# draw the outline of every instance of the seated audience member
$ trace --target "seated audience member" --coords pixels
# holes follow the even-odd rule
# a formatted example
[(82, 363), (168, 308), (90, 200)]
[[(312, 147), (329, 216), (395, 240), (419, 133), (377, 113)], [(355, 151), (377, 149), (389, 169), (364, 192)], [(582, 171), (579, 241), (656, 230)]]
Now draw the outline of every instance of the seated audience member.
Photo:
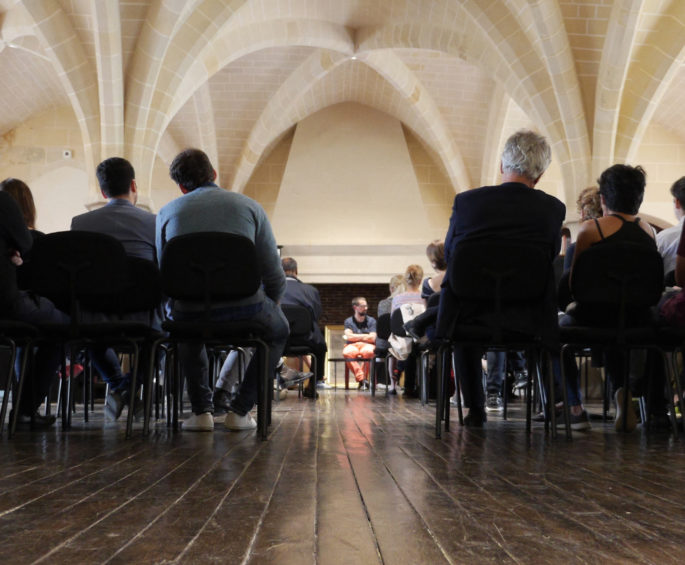
[[(423, 278), (423, 269), (418, 265), (414, 264), (408, 266), (404, 274), (404, 280), (406, 287), (405, 291), (394, 296), (392, 302), (391, 314), (397, 309), (404, 305), (412, 305), (412, 318), (407, 318), (403, 311), (403, 321), (408, 322), (425, 311), (425, 301), (421, 295), (421, 286)], [(404, 371), (404, 388), (406, 396), (411, 396), (418, 397), (416, 377), (416, 354), (413, 348), (408, 357), (400, 356), (397, 365), (398, 374)], [(397, 387), (396, 379), (397, 375), (393, 375), (393, 383), (391, 391), (396, 391)], [(412, 342), (407, 339), (407, 343), (411, 346)]]
[[(505, 240), (539, 247), (549, 259), (551, 276), (552, 262), (559, 252), (561, 227), (565, 214), (565, 206), (556, 198), (534, 188), (551, 161), (551, 150), (545, 138), (531, 131), (521, 130), (512, 135), (506, 142), (501, 158), (502, 184), (465, 191), (456, 195), (445, 244), (445, 255), (448, 263), (460, 244), (470, 241), (494, 241)], [(485, 401), (481, 375), (481, 351), (475, 348), (461, 347), (456, 349), (457, 375), (460, 380), (465, 404), (470, 410), (464, 421), (467, 426), (482, 426), (486, 420)], [(483, 313), (478, 304), (460, 303), (451, 291), (446, 276), (441, 294), (437, 327), (437, 336), (450, 336), (453, 324), (478, 322)], [(557, 312), (554, 293), (552, 288), (541, 310), (511, 313), (512, 323), (543, 333), (551, 343), (557, 334)]]
[[(324, 380), (325, 357), (327, 350), (326, 343), (318, 322), (322, 314), (322, 307), (319, 292), (314, 286), (303, 283), (298, 277), (298, 268), (296, 260), (290, 256), (282, 259), (282, 265), (286, 278), (286, 289), (280, 304), (302, 306), (308, 309), (312, 317), (312, 328), (308, 339), (313, 344), (316, 358), (316, 382)], [(307, 386), (304, 391), (304, 395), (308, 397), (313, 396), (311, 391)]]
[[(601, 175), (598, 182), (604, 216), (582, 224), (577, 238), (574, 262), (591, 246), (625, 242), (656, 249), (655, 232), (649, 224), (637, 216), (644, 194), (646, 179), (644, 170), (640, 167), (633, 167), (619, 164), (606, 169)], [(631, 395), (631, 391), (623, 391), (623, 379), (624, 371), (622, 355), (608, 349), (605, 354), (605, 365), (607, 376), (612, 384), (617, 407), (616, 418), (616, 430), (622, 430), (622, 416), (623, 394)], [(586, 310), (582, 310), (582, 304), (577, 304), (577, 308), (560, 319), (560, 325), (574, 325), (579, 322), (593, 325), (614, 324), (615, 313), (601, 311), (594, 307)], [(649, 379), (650, 386), (654, 386), (653, 405), (654, 417), (661, 417), (665, 411), (664, 404), (664, 392), (663, 367), (657, 367)], [(578, 373), (575, 363), (566, 358), (564, 362), (568, 368), (569, 390), (575, 391), (579, 394)], [(651, 315), (649, 310), (631, 312), (631, 319), (635, 321), (648, 321)], [(636, 424), (635, 415), (632, 411), (632, 403), (629, 397), (629, 411), (626, 430), (632, 431)], [(569, 403), (573, 407), (575, 399), (570, 399)], [(573, 265), (570, 275), (573, 279)]]
[(35, 227), (36, 221), (36, 209), (32, 193), (28, 185), (19, 179), (13, 178), (8, 178), (0, 182), (0, 190), (9, 194), (18, 204), (25, 223), (35, 241), (35, 234), (42, 235), (42, 232), (38, 232)]
[(554, 276), (555, 284), (557, 288), (562, 277), (566, 252), (572, 240), (569, 228), (564, 226), (561, 230), (560, 234), (561, 240), (561, 247), (559, 255), (556, 256), (553, 262)]
[[(595, 187), (587, 187), (581, 192), (577, 200), (577, 208), (580, 215), (580, 223), (600, 217), (603, 215), (600, 199), (599, 190)], [(560, 278), (557, 282), (558, 292), (558, 297), (557, 297), (559, 309), (563, 311), (572, 300), (570, 293), (569, 280), (569, 275), (576, 247), (576, 241), (569, 244), (563, 259), (563, 272)]]
[(444, 242), (440, 240), (434, 240), (426, 247), (426, 255), (432, 267), (435, 271), (434, 275), (425, 279), (422, 286), (421, 295), (424, 300), (428, 299), (432, 294), (440, 292), (443, 279), (445, 275), (447, 266), (445, 259), (444, 248)]
[[(426, 247), (426, 255), (435, 271), (435, 275), (424, 280), (421, 291), (422, 298), (427, 301), (432, 296), (440, 292), (443, 281), (446, 273), (447, 265), (445, 258), (444, 242), (440, 240), (435, 240)], [(438, 310), (438, 306), (428, 306), (425, 311), (415, 318), (405, 324), (405, 331), (418, 342), (424, 335), (430, 340), (433, 336), (435, 323), (437, 319)]]
[[(674, 211), (676, 217), (678, 221), (676, 225), (663, 230), (657, 234), (656, 238), (657, 248), (663, 259), (664, 263), (664, 274), (665, 276), (674, 271), (680, 242), (683, 224), (683, 219), (685, 216), (685, 177), (681, 177), (671, 186), (670, 191), (673, 197)], [(672, 287), (674, 281), (668, 281)]]
[(406, 286), (406, 290), (395, 295), (392, 300), (391, 313), (404, 304), (418, 304), (425, 305), (425, 301), (421, 295), (421, 287), (423, 276), (423, 269), (418, 265), (413, 264), (408, 266), (404, 274), (404, 282)]
[[(583, 189), (580, 193), (576, 202), (581, 224), (586, 221), (602, 217), (603, 214), (600, 197), (598, 188), (593, 186)], [(564, 272), (570, 271), (576, 247), (576, 242), (570, 242), (566, 250), (564, 257)]]
[[(34, 241), (45, 234), (35, 229), (36, 221), (36, 209), (32, 193), (28, 185), (19, 179), (13, 178), (8, 178), (0, 183), (0, 190), (9, 194), (18, 204), (24, 219), (26, 225), (31, 235), (33, 243)], [(16, 272), (18, 287), (21, 289), (28, 289), (30, 285), (30, 275), (27, 271), (30, 261), (30, 252), (22, 257), (23, 261), (22, 265), (18, 267)]]
[(395, 295), (405, 291), (406, 287), (403, 274), (398, 274), (391, 277), (389, 284), (389, 289), (390, 295), (386, 298), (380, 301), (378, 305), (377, 312), (378, 318), (382, 315), (391, 313), (392, 305), (392, 300)]
[[(125, 158), (113, 157), (101, 162), (96, 169), (96, 174), (102, 195), (109, 200), (105, 206), (76, 216), (71, 220), (71, 230), (100, 233), (111, 236), (120, 241), (128, 255), (151, 261), (156, 261), (155, 244), (155, 215), (136, 207), (138, 196), (134, 168)], [(105, 401), (105, 417), (109, 420), (116, 420), (120, 417), (124, 407), (130, 405), (130, 374), (123, 375), (117, 353), (104, 345), (94, 345), (89, 350), (90, 357), (98, 373), (109, 386), (109, 392)], [(150, 313), (146, 313), (126, 315), (126, 319), (148, 322)], [(161, 312), (152, 322), (157, 329), (161, 329)], [(141, 356), (138, 367), (146, 367), (148, 362), (145, 356)]]
[[(22, 257), (28, 253), (32, 245), (32, 239), (19, 206), (8, 192), (0, 191), (0, 244), (3, 248), (0, 263), (4, 283), (0, 295), (0, 313), (3, 318), (34, 324), (49, 323), (67, 324), (69, 320), (67, 315), (57, 309), (51, 301), (24, 290), (17, 290), (16, 281), (16, 267), (22, 265)], [(33, 362), (33, 378), (26, 378), (18, 405), (12, 408), (18, 410), (18, 424), (24, 425), (29, 423), (35, 428), (43, 428), (51, 426), (55, 420), (55, 415), (45, 416), (38, 413), (38, 409), (47, 394), (60, 362), (61, 349), (58, 344), (49, 341), (40, 343), (36, 351)]]
[[(265, 339), (269, 348), (269, 369), (274, 372), (279, 364), (289, 332), (289, 325), (278, 304), (285, 290), (285, 278), (272, 230), (264, 209), (255, 201), (239, 193), (223, 189), (214, 184), (216, 173), (206, 154), (198, 149), (186, 149), (175, 157), (170, 167), (170, 176), (178, 186), (183, 195), (164, 206), (158, 213), (156, 227), (156, 242), (157, 258), (161, 258), (167, 242), (176, 236), (207, 231), (230, 233), (243, 236), (254, 242), (259, 261), (259, 267), (263, 285), (253, 296), (239, 301), (212, 305), (212, 318), (218, 320), (254, 319), (260, 321), (272, 331)], [(208, 360), (205, 345), (187, 343), (179, 346), (180, 363), (186, 379), (193, 415), (184, 421), (182, 429), (194, 431), (210, 431), (214, 428), (212, 394), (208, 381)], [(254, 358), (247, 367), (245, 377), (231, 402), (224, 423), (225, 427), (232, 430), (256, 429), (256, 423), (249, 413), (257, 402), (258, 368)], [(194, 320), (201, 316), (202, 305), (185, 301), (172, 301), (169, 307), (171, 317), (176, 320)]]
[[(374, 358), (376, 335), (376, 320), (367, 314), (368, 306), (366, 299), (360, 296), (352, 299), (353, 315), (344, 320), (344, 330), (343, 337), (347, 343), (342, 351), (343, 357), (350, 358), (360, 357), (366, 359)], [(368, 388), (368, 382), (369, 362), (348, 361), (347, 366), (353, 373), (360, 389)]]

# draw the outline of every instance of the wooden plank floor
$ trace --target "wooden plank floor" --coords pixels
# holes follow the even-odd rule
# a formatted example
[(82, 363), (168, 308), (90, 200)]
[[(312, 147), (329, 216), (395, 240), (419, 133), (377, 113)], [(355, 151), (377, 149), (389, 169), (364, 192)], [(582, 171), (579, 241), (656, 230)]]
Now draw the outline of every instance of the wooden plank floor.
[(218, 426), (214, 433), (172, 433), (159, 423), (149, 438), (123, 439), (124, 424), (104, 425), (100, 409), (88, 425), (77, 417), (71, 432), (20, 433), (12, 440), (0, 439), (0, 533), (3, 563), (276, 563), (280, 564), (599, 563), (682, 563), (685, 559), (685, 441), (662, 434), (617, 435), (609, 424), (594, 421), (591, 433), (575, 434), (573, 442), (546, 437), (541, 426), (527, 439), (517, 407), (507, 423), (494, 416), (483, 430), (464, 430), (455, 422), (442, 441), (435, 440), (432, 426), (434, 409), (401, 397), (370, 397), (368, 392), (328, 390), (315, 403), (292, 395), (276, 406), (270, 440), (261, 443), (254, 432), (231, 433)]

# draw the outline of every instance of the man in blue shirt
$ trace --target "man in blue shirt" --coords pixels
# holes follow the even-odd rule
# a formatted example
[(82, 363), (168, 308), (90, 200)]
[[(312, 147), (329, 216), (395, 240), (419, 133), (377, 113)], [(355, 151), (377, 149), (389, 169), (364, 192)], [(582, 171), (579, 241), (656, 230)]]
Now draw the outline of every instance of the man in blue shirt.
[[(274, 236), (266, 214), (258, 203), (244, 195), (226, 190), (215, 185), (216, 173), (206, 154), (198, 149), (187, 149), (176, 157), (170, 167), (170, 175), (184, 195), (164, 206), (157, 215), (156, 238), (157, 257), (161, 258), (166, 243), (174, 237), (197, 232), (222, 232), (244, 236), (255, 243), (263, 286), (252, 296), (226, 304), (213, 304), (217, 320), (238, 310), (243, 314), (249, 311), (251, 319), (259, 320), (272, 330), (266, 340), (269, 346), (269, 365), (274, 372), (283, 352), (290, 328), (278, 304), (285, 290), (286, 284)], [(213, 410), (212, 393), (208, 383), (208, 362), (205, 348), (201, 345), (186, 344), (179, 347), (181, 365), (186, 377), (193, 415), (183, 423), (183, 429), (195, 431), (211, 431), (213, 427)], [(250, 363), (237, 394), (232, 400), (225, 421), (225, 427), (234, 430), (254, 429), (257, 425), (249, 413), (256, 403), (258, 378), (256, 361)], [(202, 305), (175, 300), (171, 306), (171, 318), (189, 320), (201, 315)]]
[[(343, 337), (347, 343), (343, 350), (343, 357), (350, 358), (360, 357), (366, 359), (372, 359), (375, 353), (376, 329), (376, 320), (367, 315), (368, 305), (364, 297), (359, 296), (352, 299), (354, 314), (344, 321), (344, 332)], [(347, 366), (354, 372), (359, 388), (368, 388), (368, 382), (369, 362), (362, 363), (354, 361), (349, 361)]]

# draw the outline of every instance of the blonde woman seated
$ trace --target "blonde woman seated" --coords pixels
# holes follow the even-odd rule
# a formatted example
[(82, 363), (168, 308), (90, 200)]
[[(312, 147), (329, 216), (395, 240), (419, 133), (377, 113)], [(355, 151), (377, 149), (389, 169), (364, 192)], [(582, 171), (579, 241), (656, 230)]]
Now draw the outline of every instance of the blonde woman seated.
[[(407, 289), (406, 291), (398, 294), (393, 298), (391, 313), (405, 305), (411, 305), (411, 308), (403, 310), (403, 318), (404, 324), (425, 311), (425, 301), (421, 295), (421, 286), (423, 279), (423, 270), (421, 266), (413, 264), (406, 268), (404, 279)], [(397, 364), (397, 368), (399, 372), (404, 371), (404, 384), (405, 394), (412, 396), (417, 395), (416, 386), (416, 365), (414, 356), (410, 353), (408, 358), (399, 360)], [(396, 390), (396, 383), (394, 380), (391, 392)]]

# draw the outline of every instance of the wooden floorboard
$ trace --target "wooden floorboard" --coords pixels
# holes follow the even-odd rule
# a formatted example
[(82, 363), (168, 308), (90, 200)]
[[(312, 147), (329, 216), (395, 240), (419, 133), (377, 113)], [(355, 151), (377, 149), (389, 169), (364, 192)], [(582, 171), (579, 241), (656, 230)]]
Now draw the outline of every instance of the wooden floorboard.
[(527, 437), (520, 404), (513, 404), (508, 422), (492, 415), (485, 429), (462, 429), (455, 420), (441, 441), (434, 438), (434, 405), (423, 406), (416, 400), (337, 389), (322, 391), (316, 403), (292, 395), (275, 407), (269, 441), (261, 442), (254, 432), (229, 433), (219, 424), (213, 433), (172, 432), (160, 421), (146, 439), (137, 428), (133, 439), (124, 439), (124, 424), (104, 424), (100, 407), (86, 424), (76, 413), (72, 431), (18, 432), (15, 438), (0, 437), (0, 537), (3, 541), (3, 563), (232, 563), (302, 565), (442, 563), (682, 563), (685, 558), (685, 506), (682, 493), (685, 482), (685, 440), (665, 434), (616, 434), (611, 422), (594, 421), (590, 433), (574, 433), (573, 441), (548, 436), (540, 425)]

